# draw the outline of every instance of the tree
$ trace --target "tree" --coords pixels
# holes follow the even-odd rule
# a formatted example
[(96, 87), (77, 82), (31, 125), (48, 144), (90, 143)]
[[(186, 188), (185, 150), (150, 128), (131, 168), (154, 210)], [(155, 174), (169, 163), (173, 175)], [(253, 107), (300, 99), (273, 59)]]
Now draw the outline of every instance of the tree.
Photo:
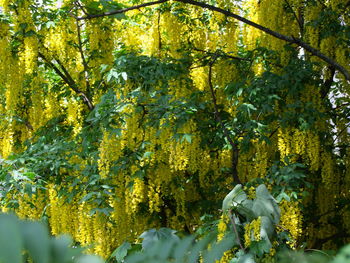
[(52, 234), (69, 233), (82, 245), (97, 244), (91, 250), (107, 258), (113, 249), (126, 240), (132, 241), (146, 229), (163, 226), (192, 233), (199, 227), (201, 215), (207, 213), (217, 215), (221, 200), (234, 185), (244, 182), (247, 188), (266, 183), (281, 206), (281, 227), (289, 232), (290, 246), (297, 247), (304, 241), (312, 248), (332, 248), (345, 242), (349, 237), (349, 127), (349, 2), (339, 1), (260, 0), (199, 2), (192, 0), (159, 1), (143, 3), (136, 1), (57, 1), (2, 0), (0, 30), (0, 123), (0, 147), (3, 158), (1, 168), (2, 210), (14, 209), (19, 216), (35, 218), (47, 215)]

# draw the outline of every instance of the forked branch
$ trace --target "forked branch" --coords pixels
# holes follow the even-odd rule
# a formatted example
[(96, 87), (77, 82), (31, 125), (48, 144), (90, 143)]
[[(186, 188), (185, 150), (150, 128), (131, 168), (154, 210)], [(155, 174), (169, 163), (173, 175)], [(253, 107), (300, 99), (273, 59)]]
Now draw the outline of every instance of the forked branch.
[(50, 59), (49, 59), (43, 54), (39, 51), (39, 57), (41, 57), (47, 65), (53, 69), (61, 78), (75, 93), (81, 97), (90, 110), (92, 110), (94, 107), (91, 101), (87, 95), (78, 88), (75, 82), (68, 72), (62, 64), (59, 59), (55, 59), (58, 64), (61, 68), (60, 70)]

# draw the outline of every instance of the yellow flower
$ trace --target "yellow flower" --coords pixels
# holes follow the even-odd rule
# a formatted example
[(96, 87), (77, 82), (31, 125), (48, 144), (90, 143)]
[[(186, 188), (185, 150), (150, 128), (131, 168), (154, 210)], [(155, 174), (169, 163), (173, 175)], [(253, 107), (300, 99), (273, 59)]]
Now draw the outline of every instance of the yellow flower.
[(245, 225), (245, 231), (244, 235), (245, 243), (244, 242), (246, 248), (247, 247), (251, 244), (252, 241), (258, 241), (261, 239), (260, 235), (261, 221), (261, 217), (257, 217), (259, 218), (255, 219), (251, 222)]

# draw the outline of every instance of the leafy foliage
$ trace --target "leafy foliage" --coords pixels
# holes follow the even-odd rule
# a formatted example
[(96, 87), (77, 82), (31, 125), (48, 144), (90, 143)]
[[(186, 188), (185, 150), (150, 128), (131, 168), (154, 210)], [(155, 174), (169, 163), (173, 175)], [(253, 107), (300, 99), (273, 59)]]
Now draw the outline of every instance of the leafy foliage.
[(103, 261), (98, 256), (82, 255), (82, 248), (72, 247), (72, 241), (69, 236), (51, 237), (46, 226), (38, 222), (19, 220), (16, 216), (9, 214), (0, 214), (0, 262), (8, 262), (19, 263), (24, 262), (47, 263), (102, 263)]

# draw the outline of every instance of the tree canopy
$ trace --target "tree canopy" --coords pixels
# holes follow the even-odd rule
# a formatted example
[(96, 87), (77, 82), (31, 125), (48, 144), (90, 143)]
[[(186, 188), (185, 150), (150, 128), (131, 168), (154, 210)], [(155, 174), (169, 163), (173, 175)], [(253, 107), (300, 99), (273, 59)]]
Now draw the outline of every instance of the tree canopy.
[[(252, 244), (261, 244), (257, 229), (276, 229), (280, 239), (267, 234), (269, 242), (266, 253), (285, 245), (292, 248), (335, 249), (350, 241), (349, 207), (350, 171), (350, 97), (350, 1), (338, 0), (162, 0), (151, 2), (136, 0), (62, 0), (0, 0), (0, 206), (3, 211), (13, 211), (23, 218), (37, 219), (47, 218), (52, 235), (67, 233), (81, 246), (90, 246), (89, 251), (106, 258), (125, 241), (134, 242), (146, 229), (166, 227), (193, 234), (217, 228), (219, 233), (233, 230), (237, 239), (236, 247), (242, 251), (253, 250)], [(238, 202), (231, 195), (229, 212), (221, 212), (221, 202), (229, 192), (241, 186)], [(232, 251), (226, 254), (220, 262), (229, 262)], [(239, 204), (243, 210), (235, 213), (233, 204)], [(256, 260), (264, 256), (255, 254)]]

